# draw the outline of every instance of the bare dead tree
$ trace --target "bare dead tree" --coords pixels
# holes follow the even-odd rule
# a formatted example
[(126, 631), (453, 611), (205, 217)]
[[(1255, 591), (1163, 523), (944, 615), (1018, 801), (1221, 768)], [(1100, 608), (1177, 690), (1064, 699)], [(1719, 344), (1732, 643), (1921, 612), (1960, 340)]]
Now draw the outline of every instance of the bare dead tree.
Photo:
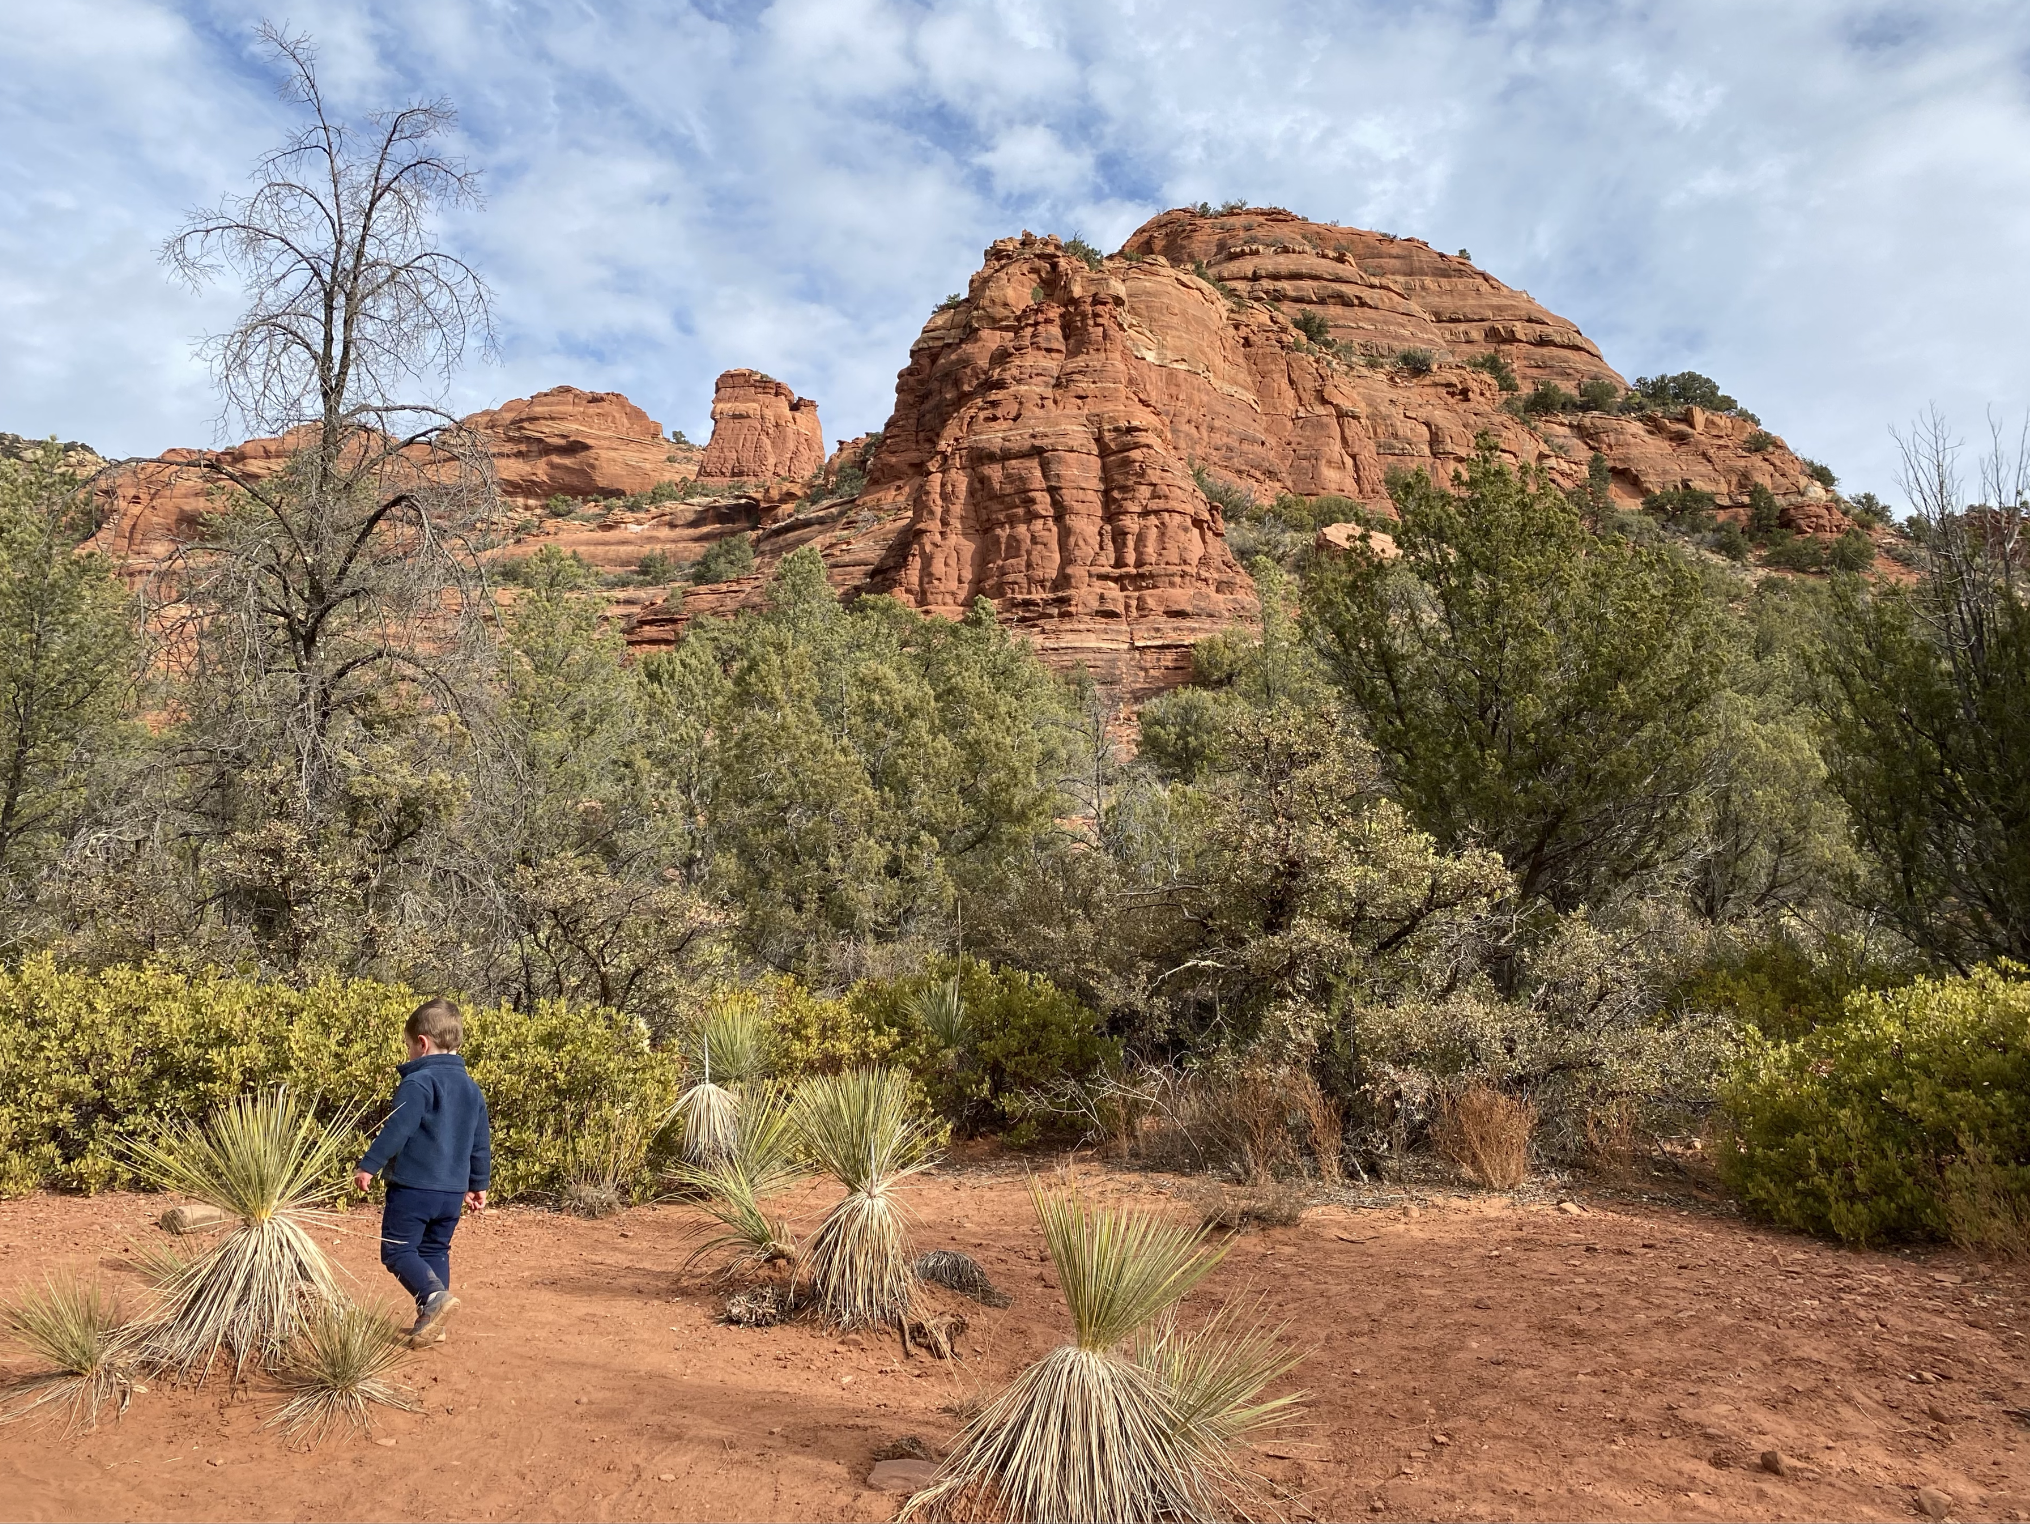
[(181, 681), (178, 764), (190, 781), (188, 836), (226, 849), (210, 893), (228, 906), (251, 895), (261, 919), (300, 950), (307, 906), (342, 886), (352, 920), (399, 914), (396, 871), (455, 808), (457, 754), (468, 747), (490, 672), (489, 597), (477, 553), (498, 508), (489, 452), (443, 408), (443, 388), (468, 350), (494, 351), (487, 287), (472, 267), (432, 242), (438, 213), (477, 201), (477, 176), (442, 147), (456, 116), (442, 99), (369, 115), (350, 125), (327, 108), (308, 40), (264, 23), (260, 34), (285, 74), (281, 94), (308, 112), (307, 124), (255, 166), (252, 191), (195, 214), (162, 246), (165, 265), (193, 286), (236, 277), (249, 301), (238, 323), (201, 344), (222, 400), (221, 425), (276, 434), (293, 447), (281, 469), (261, 473), (205, 458), (217, 505), (164, 568), (154, 622), (170, 668)]

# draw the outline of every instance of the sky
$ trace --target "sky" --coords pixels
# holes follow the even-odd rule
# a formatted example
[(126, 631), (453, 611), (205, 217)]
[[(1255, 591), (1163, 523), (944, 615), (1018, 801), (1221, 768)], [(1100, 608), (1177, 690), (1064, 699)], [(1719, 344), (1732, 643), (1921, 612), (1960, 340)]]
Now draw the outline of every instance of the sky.
[(245, 186), (253, 161), (299, 122), (254, 34), (264, 16), (312, 36), (329, 104), (346, 115), (441, 96), (459, 108), (455, 150), (482, 175), (485, 203), (445, 218), (442, 239), (491, 282), (501, 340), (498, 362), (469, 361), (444, 398), (461, 413), (560, 384), (619, 391), (702, 443), (716, 374), (750, 365), (817, 399), (832, 439), (881, 426), (910, 343), (939, 299), (964, 289), (988, 242), (1024, 230), (1082, 236), (1110, 251), (1151, 214), (1183, 204), (1240, 200), (1470, 250), (1478, 265), (1580, 325), (1624, 376), (1691, 369), (1710, 375), (1799, 451), (1833, 465), (1845, 488), (1899, 501), (1892, 429), (1934, 404), (1969, 437), (2030, 407), (2030, 5), (1947, 0), (1908, 5), (1709, 0), (1638, 3), (1115, 0), (568, 0), (294, 1), (286, 11), (204, 0), (34, 0), (0, 35), (0, 430), (81, 440), (114, 457), (223, 441), (218, 405), (192, 342), (232, 322), (239, 293), (175, 285), (157, 251), (185, 215)]

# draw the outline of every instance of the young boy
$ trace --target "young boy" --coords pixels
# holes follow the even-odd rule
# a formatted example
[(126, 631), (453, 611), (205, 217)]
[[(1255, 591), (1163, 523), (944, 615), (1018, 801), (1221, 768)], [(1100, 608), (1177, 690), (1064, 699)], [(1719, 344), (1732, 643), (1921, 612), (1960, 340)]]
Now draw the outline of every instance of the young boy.
[(421, 1004), (404, 1023), (409, 1060), (400, 1066), (392, 1113), (358, 1166), (353, 1182), (361, 1193), (369, 1191), (374, 1175), (386, 1167), (388, 1186), (382, 1224), (382, 1261), (416, 1300), (419, 1314), (410, 1335), (411, 1347), (442, 1341), (444, 1320), (459, 1303), (450, 1293), (449, 1247), (463, 1208), (484, 1211), (490, 1177), (490, 1125), (485, 1101), (457, 1053), (462, 1043), (462, 1017), (454, 1003), (438, 997)]

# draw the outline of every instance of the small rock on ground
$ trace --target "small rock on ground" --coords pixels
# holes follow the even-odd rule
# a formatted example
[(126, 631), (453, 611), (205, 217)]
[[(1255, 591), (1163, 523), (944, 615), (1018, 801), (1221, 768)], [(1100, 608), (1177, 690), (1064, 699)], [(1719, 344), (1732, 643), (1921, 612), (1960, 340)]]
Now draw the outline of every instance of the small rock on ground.
[(915, 1459), (897, 1459), (878, 1462), (873, 1467), (868, 1478), (869, 1487), (878, 1491), (893, 1493), (914, 1493), (929, 1485), (936, 1475), (937, 1467), (933, 1462)]
[(1926, 1486), (1918, 1489), (1916, 1496), (1917, 1506), (1924, 1515), (1934, 1520), (1945, 1520), (1952, 1511), (1955, 1502), (1950, 1495), (1935, 1487)]

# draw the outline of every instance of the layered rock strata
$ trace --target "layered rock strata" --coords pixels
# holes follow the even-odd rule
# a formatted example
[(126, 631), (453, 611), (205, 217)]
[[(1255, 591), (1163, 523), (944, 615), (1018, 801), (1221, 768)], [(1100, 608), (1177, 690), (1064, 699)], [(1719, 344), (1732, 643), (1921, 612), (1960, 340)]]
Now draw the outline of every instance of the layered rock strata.
[(767, 483), (786, 479), (801, 484), (822, 469), (826, 458), (817, 402), (798, 396), (791, 388), (758, 371), (734, 368), (718, 377), (711, 409), (713, 432), (698, 469), (698, 480), (710, 483)]

